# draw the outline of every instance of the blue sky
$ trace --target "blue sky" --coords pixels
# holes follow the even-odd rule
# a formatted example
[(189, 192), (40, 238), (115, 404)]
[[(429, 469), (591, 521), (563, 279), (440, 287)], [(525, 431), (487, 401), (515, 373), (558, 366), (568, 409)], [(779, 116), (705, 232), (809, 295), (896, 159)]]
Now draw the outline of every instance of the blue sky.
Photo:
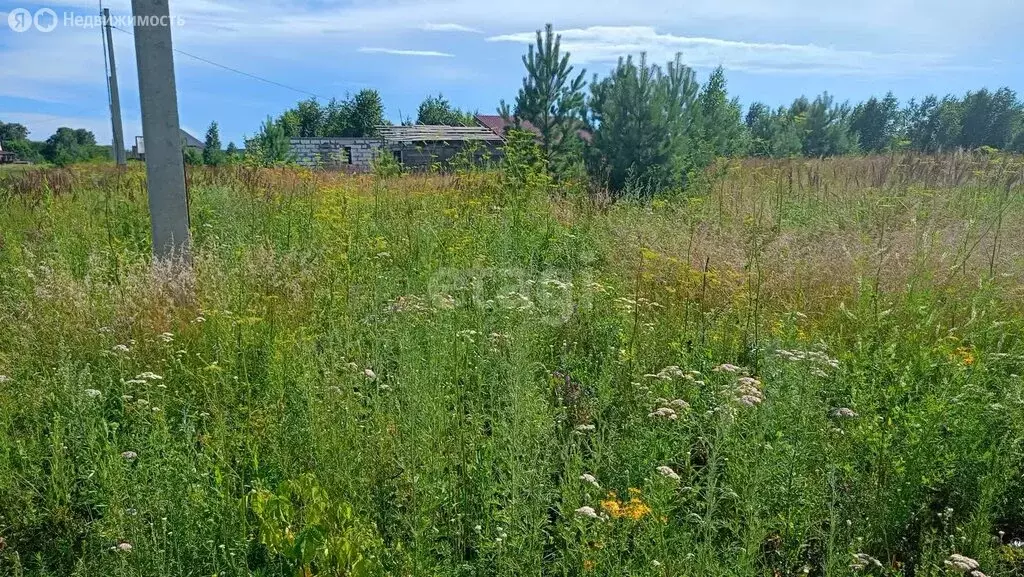
[[(827, 90), (839, 100), (856, 101), (891, 90), (902, 99), (934, 93), (962, 93), (972, 88), (1007, 86), (1024, 93), (1024, 0), (857, 0), (647, 0), (641, 3), (616, 0), (519, 0), (515, 2), (486, 2), (479, 0), (274, 1), (256, 0), (170, 0), (172, 16), (181, 20), (173, 32), (177, 49), (319, 95), (341, 97), (368, 86), (380, 90), (390, 120), (412, 115), (424, 96), (441, 92), (459, 107), (492, 114), (500, 99), (513, 100), (523, 73), (520, 59), (537, 28), (553, 21), (577, 67), (604, 74), (620, 54), (647, 52), (651, 61), (666, 61), (678, 50), (702, 79), (719, 63), (726, 68), (730, 91), (746, 104), (758, 100), (776, 105)], [(92, 129), (102, 143), (110, 140), (100, 29), (64, 25), (64, 14), (90, 16), (99, 12), (96, 1), (54, 0), (46, 3), (0, 0), (0, 120), (27, 124), (34, 139), (44, 139), (60, 125)], [(181, 55), (175, 55), (181, 125), (201, 139), (211, 119), (220, 122), (223, 143), (252, 134), (267, 115), (277, 115), (304, 95), (241, 76)], [(114, 31), (126, 140), (141, 133), (132, 36)], [(52, 8), (60, 18), (52, 32), (14, 32), (7, 24), (9, 13), (17, 8)], [(114, 17), (130, 15), (130, 0), (108, 0)]]

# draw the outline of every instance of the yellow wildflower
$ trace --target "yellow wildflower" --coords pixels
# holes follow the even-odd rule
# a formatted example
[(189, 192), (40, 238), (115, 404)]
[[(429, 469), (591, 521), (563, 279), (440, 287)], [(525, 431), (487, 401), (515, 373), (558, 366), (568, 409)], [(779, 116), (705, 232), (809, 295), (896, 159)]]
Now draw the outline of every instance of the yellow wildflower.
[(613, 519), (622, 518), (627, 518), (635, 521), (641, 519), (652, 512), (651, 508), (640, 498), (640, 490), (635, 488), (629, 488), (630, 498), (628, 502), (624, 502), (618, 499), (617, 495), (611, 491), (608, 495), (608, 499), (601, 502), (601, 506)]
[(961, 346), (956, 349), (954, 355), (965, 365), (969, 366), (973, 364), (975, 360), (973, 353), (970, 348)]

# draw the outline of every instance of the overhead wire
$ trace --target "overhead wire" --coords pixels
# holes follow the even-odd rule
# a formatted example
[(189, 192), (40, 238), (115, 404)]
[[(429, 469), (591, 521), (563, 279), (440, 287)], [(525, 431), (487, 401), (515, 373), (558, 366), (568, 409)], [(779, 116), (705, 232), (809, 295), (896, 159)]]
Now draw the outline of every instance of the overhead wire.
[[(272, 85), (316, 98), (325, 100), (329, 100), (329, 98), (313, 92), (292, 86), (267, 78), (226, 65), (211, 60), (176, 48), (173, 48), (174, 52), (193, 59), (240, 75)], [(114, 29), (126, 34), (133, 36), (133, 33), (116, 26), (110, 26)]]

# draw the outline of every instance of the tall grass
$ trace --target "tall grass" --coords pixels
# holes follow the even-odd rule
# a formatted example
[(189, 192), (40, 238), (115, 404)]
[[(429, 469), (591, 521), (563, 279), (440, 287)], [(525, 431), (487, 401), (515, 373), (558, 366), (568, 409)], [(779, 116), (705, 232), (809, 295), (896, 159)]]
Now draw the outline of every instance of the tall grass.
[(0, 190), (0, 575), (794, 575), (946, 575), (951, 554), (970, 556), (987, 575), (1024, 575), (1024, 315), (1024, 231), (1019, 158), (890, 158), (748, 163), (727, 167), (706, 194), (664, 202), (602, 206), (510, 188), (492, 173), (378, 178), (286, 170), (198, 170), (189, 175), (195, 267), (188, 275), (151, 262), (143, 174), (89, 168), (9, 175)]

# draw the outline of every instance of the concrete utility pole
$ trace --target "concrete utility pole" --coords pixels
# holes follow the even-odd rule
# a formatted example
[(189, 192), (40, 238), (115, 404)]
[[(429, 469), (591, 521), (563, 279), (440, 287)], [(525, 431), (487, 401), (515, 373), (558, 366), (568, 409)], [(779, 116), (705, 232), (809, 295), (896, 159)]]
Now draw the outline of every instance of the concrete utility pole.
[(103, 15), (110, 72), (108, 79), (112, 120), (113, 146), (113, 151), (116, 163), (120, 166), (126, 165), (126, 157), (119, 96), (116, 67), (112, 37), (110, 13), (109, 9), (103, 8)]
[(186, 262), (190, 261), (190, 233), (181, 136), (177, 103), (168, 0), (132, 0), (134, 20), (134, 33), (141, 105), (149, 203), (152, 227), (153, 255), (158, 258), (176, 258)]

